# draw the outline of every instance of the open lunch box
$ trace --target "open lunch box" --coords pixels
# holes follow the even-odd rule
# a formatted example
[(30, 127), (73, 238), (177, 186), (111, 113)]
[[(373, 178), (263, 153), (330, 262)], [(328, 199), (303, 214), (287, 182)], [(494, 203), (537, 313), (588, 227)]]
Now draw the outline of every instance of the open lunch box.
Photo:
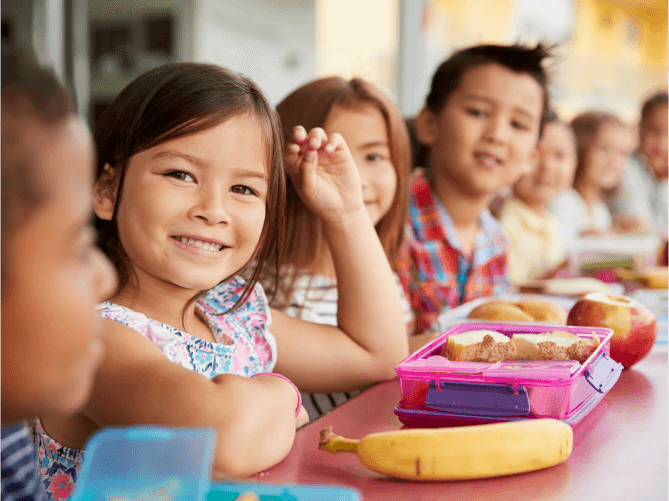
[[(400, 380), (401, 400), (394, 410), (402, 423), (411, 427), (429, 427), (550, 417), (574, 426), (597, 405), (618, 379), (624, 366), (610, 358), (610, 342), (614, 332), (608, 328), (577, 327), (530, 323), (486, 322), (467, 322), (452, 327), (395, 367)], [(536, 334), (558, 330), (569, 332), (583, 339), (592, 340), (595, 333), (601, 342), (583, 364), (574, 360), (520, 361), (504, 361), (493, 363), (451, 361), (440, 355), (450, 335), (481, 329), (497, 331), (510, 337), (515, 333)]]

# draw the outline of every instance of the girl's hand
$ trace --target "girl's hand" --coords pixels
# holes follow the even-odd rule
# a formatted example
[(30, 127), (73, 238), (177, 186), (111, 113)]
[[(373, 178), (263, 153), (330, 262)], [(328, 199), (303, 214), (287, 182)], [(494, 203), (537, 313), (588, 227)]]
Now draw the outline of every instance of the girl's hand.
[(316, 215), (326, 222), (341, 221), (343, 216), (365, 209), (362, 193), (361, 182), (357, 167), (342, 136), (336, 133), (328, 138), (322, 128), (314, 128), (308, 134), (302, 125), (293, 128), (292, 141), (287, 144), (286, 159), (287, 170), (303, 201)]

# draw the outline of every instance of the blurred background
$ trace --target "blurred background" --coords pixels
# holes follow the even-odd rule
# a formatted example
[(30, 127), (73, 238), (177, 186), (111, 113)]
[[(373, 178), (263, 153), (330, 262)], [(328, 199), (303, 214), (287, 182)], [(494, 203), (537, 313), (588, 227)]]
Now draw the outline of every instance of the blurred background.
[(558, 113), (567, 120), (584, 109), (597, 108), (615, 112), (632, 125), (637, 119), (641, 102), (651, 91), (667, 87), (667, 0), (2, 0), (2, 40), (33, 49), (41, 61), (54, 67), (63, 80), (74, 88), (80, 111), (92, 123), (128, 82), (148, 69), (172, 61), (206, 61), (223, 65), (255, 79), (275, 105), (295, 87), (317, 77), (340, 73), (343, 77), (361, 76), (375, 82), (394, 97), (406, 117), (415, 114), (423, 104), (434, 68), (455, 49), (479, 43), (547, 42), (560, 44), (552, 70), (551, 93)]

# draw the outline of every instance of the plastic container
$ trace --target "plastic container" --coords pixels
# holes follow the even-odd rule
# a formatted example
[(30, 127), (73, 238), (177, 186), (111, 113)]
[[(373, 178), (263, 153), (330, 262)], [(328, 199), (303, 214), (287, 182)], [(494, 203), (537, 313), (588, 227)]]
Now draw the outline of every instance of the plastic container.
[[(623, 366), (609, 358), (612, 330), (603, 328), (555, 326), (527, 323), (469, 322), (452, 327), (427, 345), (407, 358), (395, 368), (400, 380), (401, 400), (394, 410), (401, 422), (408, 426), (446, 426), (450, 424), (470, 424), (474, 422), (490, 422), (549, 417), (561, 420), (573, 426), (592, 410), (617, 381)], [(440, 355), (449, 335), (480, 329), (497, 331), (510, 337), (516, 333), (540, 333), (558, 330), (570, 332), (581, 338), (591, 340), (594, 332), (601, 342), (591, 356), (582, 364), (576, 361), (506, 361), (491, 363), (451, 361)]]
[(84, 462), (71, 501), (117, 501), (121, 500), (150, 501), (234, 501), (243, 493), (252, 492), (262, 501), (358, 501), (363, 498), (356, 489), (345, 487), (292, 484), (232, 483), (210, 482), (215, 442), (215, 431), (206, 429), (172, 428), (141, 426), (135, 427), (103, 429), (94, 434), (86, 444)]
[(242, 494), (248, 492), (254, 493), (261, 501), (360, 501), (362, 497), (358, 491), (352, 488), (328, 486), (281, 484), (243, 483), (213, 483), (205, 501), (234, 501)]
[(72, 500), (77, 501), (99, 500), (99, 501), (128, 499), (139, 500), (202, 501), (209, 490), (215, 440), (215, 431), (206, 429), (184, 429), (142, 426), (136, 427), (103, 429), (92, 436), (85, 446), (85, 458)]

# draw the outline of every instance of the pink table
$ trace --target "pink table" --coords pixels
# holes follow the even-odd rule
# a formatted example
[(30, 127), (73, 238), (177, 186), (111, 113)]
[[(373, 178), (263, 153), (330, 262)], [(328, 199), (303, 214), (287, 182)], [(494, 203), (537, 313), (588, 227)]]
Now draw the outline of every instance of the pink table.
[(298, 431), (294, 445), (287, 458), (278, 465), (253, 477), (251, 481), (278, 483), (339, 484), (356, 488), (363, 493), (364, 500), (484, 500), (488, 501), (547, 500), (666, 500), (668, 495), (668, 369), (666, 348), (658, 347), (632, 369), (623, 371), (619, 381), (600, 404), (574, 428), (574, 447), (571, 457), (564, 463), (545, 470), (499, 478), (471, 481), (445, 482), (408, 482), (386, 478), (363, 467), (354, 454), (339, 453), (334, 455), (318, 449), (319, 430), (331, 425), (335, 433), (351, 438), (361, 438), (368, 433), (398, 429), (402, 426), (392, 410), (400, 398), (398, 380), (379, 384)]

